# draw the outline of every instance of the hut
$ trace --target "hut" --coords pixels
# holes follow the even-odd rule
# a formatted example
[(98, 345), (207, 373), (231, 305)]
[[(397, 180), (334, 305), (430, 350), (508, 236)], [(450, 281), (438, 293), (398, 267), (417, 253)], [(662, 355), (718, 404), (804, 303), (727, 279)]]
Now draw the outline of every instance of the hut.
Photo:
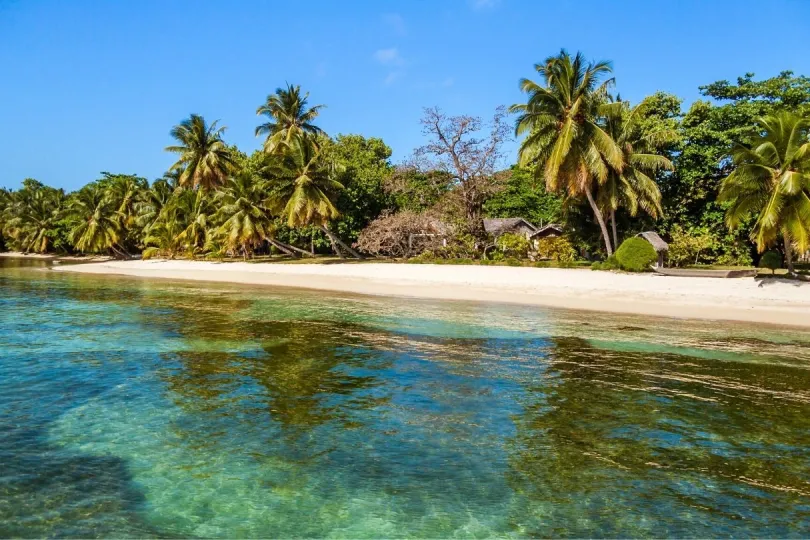
[(650, 231), (638, 233), (637, 236), (643, 238), (649, 242), (655, 250), (658, 256), (657, 268), (664, 268), (664, 257), (668, 250), (668, 245), (656, 232)]
[(550, 223), (546, 225), (539, 228), (531, 235), (531, 239), (536, 240), (553, 237), (557, 237), (563, 235), (563, 228), (560, 224)]
[(538, 230), (537, 227), (523, 218), (516, 217), (514, 218), (488, 218), (483, 220), (484, 230), (489, 234), (496, 238), (504, 234), (520, 234), (528, 238)]

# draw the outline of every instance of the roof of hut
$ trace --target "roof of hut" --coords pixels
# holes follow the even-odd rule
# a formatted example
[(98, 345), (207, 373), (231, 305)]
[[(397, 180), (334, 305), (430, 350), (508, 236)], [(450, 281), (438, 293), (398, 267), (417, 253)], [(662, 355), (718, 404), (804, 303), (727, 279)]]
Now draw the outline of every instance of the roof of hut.
[(652, 245), (656, 252), (668, 251), (668, 245), (656, 232), (650, 231), (646, 231), (638, 234), (637, 236), (641, 237), (648, 241)]
[(563, 234), (563, 226), (559, 224), (554, 223), (550, 223), (537, 229), (531, 236), (536, 236), (544, 233), (550, 230), (554, 230), (559, 234)]
[(533, 231), (537, 231), (537, 227), (523, 218), (517, 217), (515, 218), (491, 218), (483, 219), (484, 228), (486, 232), (495, 235), (505, 234), (523, 224)]

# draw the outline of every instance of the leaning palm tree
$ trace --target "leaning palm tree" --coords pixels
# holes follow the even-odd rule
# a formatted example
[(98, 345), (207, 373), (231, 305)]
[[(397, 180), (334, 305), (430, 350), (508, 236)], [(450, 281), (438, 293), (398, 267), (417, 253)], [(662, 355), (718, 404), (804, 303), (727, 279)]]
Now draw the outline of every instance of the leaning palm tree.
[(189, 118), (183, 121), (171, 130), (171, 136), (178, 141), (178, 145), (168, 146), (164, 150), (180, 154), (178, 161), (171, 167), (169, 171), (179, 171), (179, 184), (184, 187), (211, 189), (223, 184), (234, 166), (234, 162), (231, 151), (222, 140), (222, 135), (226, 128), (217, 126), (217, 120), (208, 126), (203, 117), (192, 113)]
[(245, 171), (230, 178), (226, 185), (214, 195), (219, 208), (215, 218), (222, 224), (213, 232), (221, 241), (226, 250), (232, 253), (241, 252), (245, 260), (259, 246), (265, 241), (273, 238), (273, 219), (265, 205), (266, 195), (263, 180), (250, 172)]
[(309, 136), (302, 134), (293, 138), (286, 144), (270, 166), (268, 171), (273, 179), (268, 200), (269, 208), (286, 219), (289, 227), (318, 226), (330, 240), (334, 251), (340, 256), (344, 256), (342, 249), (357, 258), (362, 258), (360, 254), (341, 241), (328, 227), (329, 221), (340, 216), (334, 201), (337, 193), (344, 188), (335, 178), (338, 168), (337, 164), (325, 156), (320, 145)]
[(275, 93), (268, 96), (265, 103), (257, 109), (257, 115), (268, 117), (269, 121), (256, 127), (255, 132), (256, 136), (266, 135), (264, 146), (265, 151), (269, 153), (275, 151), (281, 143), (288, 143), (295, 137), (303, 133), (315, 136), (323, 135), (323, 131), (312, 123), (325, 106), (319, 105), (308, 107), (308, 99), (309, 93), (301, 94), (300, 86), (288, 84), (286, 89), (282, 88), (277, 88)]
[(660, 150), (677, 140), (677, 132), (667, 127), (660, 126), (654, 129), (642, 129), (641, 125), (645, 102), (631, 108), (628, 103), (620, 100), (605, 105), (599, 108), (604, 120), (605, 130), (620, 147), (622, 154), (622, 170), (616, 170), (611, 168), (605, 183), (599, 186), (597, 198), (599, 205), (609, 216), (612, 228), (613, 246), (618, 247), (618, 237), (615, 214), (620, 206), (625, 207), (631, 216), (636, 216), (640, 208), (656, 220), (662, 213), (660, 190), (653, 177), (660, 171), (665, 170), (670, 171), (674, 169), (672, 162), (667, 158), (659, 154)]
[(587, 63), (580, 52), (573, 59), (564, 49), (559, 55), (548, 58), (534, 67), (543, 80), (542, 85), (527, 79), (520, 80), (520, 88), (528, 95), (527, 103), (513, 105), (509, 111), (519, 114), (516, 123), (516, 136), (527, 135), (520, 146), (519, 155), (521, 165), (535, 166), (536, 174), (545, 178), (547, 189), (552, 192), (562, 192), (569, 197), (578, 198), (584, 195), (588, 201), (601, 230), (608, 256), (613, 252), (604, 217), (594, 198), (596, 188), (607, 181), (610, 168), (620, 172), (623, 167), (622, 152), (616, 143), (598, 122), (600, 108), (607, 96), (607, 90), (613, 82), (612, 78), (600, 82), (601, 78), (612, 71), (609, 62)]
[(788, 271), (793, 274), (792, 248), (794, 244), (804, 252), (810, 245), (810, 143), (807, 136), (810, 131), (810, 120), (789, 112), (761, 117), (757, 122), (757, 132), (746, 145), (738, 144), (731, 153), (736, 169), (722, 182), (719, 199), (729, 203), (726, 214), (726, 222), (732, 228), (737, 227), (749, 214), (755, 214), (756, 220), (751, 235), (761, 253), (781, 237), (785, 246), (785, 255)]
[(113, 202), (103, 188), (97, 184), (90, 184), (74, 194), (69, 206), (69, 212), (75, 223), (69, 233), (69, 240), (79, 252), (86, 253), (102, 253), (110, 250), (119, 256), (128, 257), (118, 246), (121, 236), (121, 223)]
[(203, 250), (211, 222), (211, 218), (214, 213), (214, 199), (218, 191), (212, 195), (202, 189), (195, 191), (179, 191), (172, 199), (162, 220), (175, 222), (179, 227), (178, 239), (185, 248), (187, 253), (193, 257), (199, 252)]
[(145, 235), (149, 234), (151, 228), (157, 224), (164, 210), (172, 199), (172, 195), (176, 186), (173, 186), (170, 178), (165, 177), (155, 181), (149, 189), (143, 191), (137, 204), (137, 225), (142, 228)]
[(46, 253), (52, 249), (57, 238), (57, 222), (62, 219), (65, 201), (64, 191), (50, 188), (42, 188), (23, 195), (17, 200), (9, 204), (8, 218), (6, 232), (13, 241), (16, 248), (24, 252)]
[(172, 260), (182, 248), (182, 242), (179, 238), (181, 231), (180, 226), (180, 222), (172, 219), (162, 219), (149, 228), (144, 240), (145, 249), (143, 251), (143, 258), (148, 259), (157, 256), (167, 257)]

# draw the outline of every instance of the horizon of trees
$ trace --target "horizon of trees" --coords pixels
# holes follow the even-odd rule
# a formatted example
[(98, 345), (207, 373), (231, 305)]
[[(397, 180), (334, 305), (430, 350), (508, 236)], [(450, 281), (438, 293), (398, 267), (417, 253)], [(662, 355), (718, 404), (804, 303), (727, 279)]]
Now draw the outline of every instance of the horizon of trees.
[[(610, 62), (592, 62), (563, 51), (534, 66), (538, 79), (519, 81), (527, 101), (496, 110), (490, 123), (470, 115), (451, 116), (435, 107), (425, 109), (421, 125), (427, 142), (402, 164), (391, 164), (391, 149), (379, 138), (350, 135), (329, 136), (316, 125), (322, 105), (310, 105), (309, 95), (293, 84), (276, 90), (256, 111), (265, 120), (254, 132), (264, 138), (263, 147), (249, 156), (224, 141), (225, 127), (194, 113), (170, 130), (176, 143), (165, 150), (177, 154), (177, 162), (158, 180), (108, 172), (71, 194), (27, 178), (17, 190), (0, 189), (0, 248), (27, 252), (104, 253), (116, 256), (251, 257), (258, 253), (280, 252), (295, 258), (331, 251), (341, 256), (361, 257), (363, 245), (369, 255), (391, 256), (386, 245), (402, 245), (403, 235), (441, 222), (447, 246), (430, 246), (435, 257), (484, 257), (491, 242), (482, 226), (483, 217), (523, 217), (537, 224), (559, 222), (565, 226), (567, 242), (583, 257), (610, 257), (622, 239), (644, 230), (657, 230), (670, 244), (673, 264), (751, 265), (765, 249), (779, 249), (789, 263), (810, 247), (810, 78), (787, 71), (761, 81), (749, 72), (735, 82), (720, 81), (699, 87), (704, 98), (683, 111), (681, 98), (660, 91), (633, 105), (619, 98)], [(517, 163), (502, 169), (502, 145), (512, 134), (522, 139)]]

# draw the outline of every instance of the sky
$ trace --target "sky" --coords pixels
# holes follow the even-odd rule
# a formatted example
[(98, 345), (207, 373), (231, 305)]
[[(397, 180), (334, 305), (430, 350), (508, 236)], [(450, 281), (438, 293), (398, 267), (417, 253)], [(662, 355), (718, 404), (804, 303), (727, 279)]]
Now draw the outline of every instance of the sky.
[[(419, 123), (423, 107), (438, 106), (448, 113), (491, 117), (496, 107), (521, 101), (518, 79), (534, 76), (533, 65), (563, 48), (584, 53), (589, 59), (612, 60), (619, 94), (633, 102), (660, 89), (681, 96), (687, 105), (699, 97), (698, 86), (722, 79), (733, 80), (749, 71), (764, 79), (785, 70), (810, 75), (810, 0), (610, 0), (401, 0), (311, 1), (59, 0), (0, 0), (0, 116), (6, 127), (0, 134), (0, 186), (16, 188), (26, 176), (69, 191), (98, 178), (101, 170), (159, 178), (175, 159), (162, 149), (172, 143), (169, 129), (193, 112), (227, 126), (225, 141), (249, 153), (261, 146), (253, 131), (260, 121), (254, 110), (278, 87), (291, 82), (310, 92), (311, 103), (327, 105), (317, 123), (331, 135), (354, 133), (382, 138), (393, 150), (393, 162), (400, 162), (425, 141)], [(516, 142), (507, 146), (507, 160), (515, 160)]]

